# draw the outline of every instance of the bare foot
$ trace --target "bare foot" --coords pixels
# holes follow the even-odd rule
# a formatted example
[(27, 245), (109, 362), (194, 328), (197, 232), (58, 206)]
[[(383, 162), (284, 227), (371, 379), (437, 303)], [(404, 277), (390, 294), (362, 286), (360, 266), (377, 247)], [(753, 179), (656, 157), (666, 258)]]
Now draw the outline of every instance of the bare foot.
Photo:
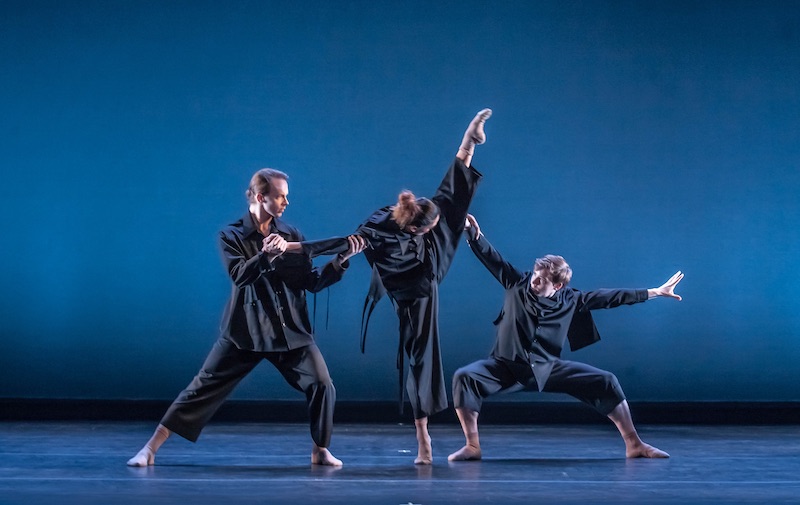
[(431, 440), (430, 436), (427, 436), (423, 438), (418, 438), (418, 456), (415, 458), (414, 463), (416, 465), (432, 465), (432, 451)]
[(127, 465), (133, 467), (145, 467), (149, 466), (154, 465), (154, 459), (155, 455), (148, 447), (144, 447), (133, 457), (127, 461)]
[(482, 456), (480, 447), (476, 447), (471, 445), (465, 445), (464, 447), (448, 456), (448, 461), (471, 461), (480, 460)]
[(447, 461), (478, 461), (481, 457), (481, 448), (470, 445), (466, 445), (447, 457)]
[(670, 457), (668, 453), (643, 442), (626, 448), (626, 458), (668, 458)]
[(339, 467), (343, 466), (343, 462), (333, 456), (327, 448), (313, 448), (311, 458), (311, 463), (315, 465), (321, 465), (328, 466)]

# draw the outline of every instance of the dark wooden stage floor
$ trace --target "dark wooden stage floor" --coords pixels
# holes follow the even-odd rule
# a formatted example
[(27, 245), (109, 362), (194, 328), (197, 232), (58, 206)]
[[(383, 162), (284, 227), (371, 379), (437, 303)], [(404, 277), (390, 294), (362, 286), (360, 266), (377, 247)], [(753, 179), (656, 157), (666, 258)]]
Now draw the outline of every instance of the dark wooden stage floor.
[(800, 443), (798, 426), (713, 426), (653, 425), (639, 426), (642, 437), (673, 455), (668, 460), (625, 460), (621, 440), (612, 425), (489, 425), (482, 427), (483, 461), (448, 464), (445, 456), (462, 445), (462, 435), (455, 424), (431, 425), (435, 459), (433, 467), (413, 466), (415, 443), (412, 426), (392, 424), (338, 424), (331, 450), (346, 463), (340, 470), (309, 465), (310, 443), (306, 426), (298, 423), (230, 423), (209, 425), (197, 445), (173, 436), (161, 449), (154, 468), (128, 468), (125, 463), (149, 437), (154, 423), (105, 422), (2, 422), (0, 428), (0, 504), (192, 504), (376, 504), (569, 503), (800, 503)]

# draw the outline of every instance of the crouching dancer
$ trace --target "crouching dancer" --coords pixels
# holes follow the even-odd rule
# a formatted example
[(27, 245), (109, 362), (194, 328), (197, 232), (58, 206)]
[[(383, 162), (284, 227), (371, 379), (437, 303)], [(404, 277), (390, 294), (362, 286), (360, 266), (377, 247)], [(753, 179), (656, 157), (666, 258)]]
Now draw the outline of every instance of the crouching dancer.
[(617, 378), (611, 373), (582, 363), (559, 359), (565, 340), (569, 338), (572, 350), (577, 350), (600, 339), (589, 311), (642, 302), (660, 296), (682, 299), (673, 291), (684, 275), (679, 271), (660, 287), (649, 289), (604, 289), (584, 292), (567, 287), (572, 275), (571, 269), (562, 256), (547, 255), (535, 261), (533, 272), (523, 273), (504, 260), (482, 234), (475, 218), (468, 214), (466, 226), (469, 244), (475, 255), (505, 288), (505, 299), (502, 311), (497, 321), (497, 339), (490, 357), (470, 364), (456, 371), (453, 380), (453, 395), (456, 412), (466, 438), (466, 445), (448, 457), (449, 461), (480, 460), (481, 456), (477, 421), (483, 399), (497, 393), (527, 390), (566, 393), (590, 405), (613, 421), (625, 441), (627, 458), (668, 458), (669, 454), (643, 442), (638, 435), (632, 420), (628, 404)]

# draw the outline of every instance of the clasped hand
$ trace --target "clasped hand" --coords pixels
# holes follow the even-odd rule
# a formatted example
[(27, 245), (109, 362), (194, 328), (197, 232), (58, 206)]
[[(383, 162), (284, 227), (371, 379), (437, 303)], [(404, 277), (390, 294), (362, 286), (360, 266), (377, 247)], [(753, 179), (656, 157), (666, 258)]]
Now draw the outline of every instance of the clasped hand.
[(286, 251), (287, 243), (284, 238), (277, 234), (273, 233), (263, 239), (262, 244), (262, 251), (271, 256), (276, 257), (282, 255)]

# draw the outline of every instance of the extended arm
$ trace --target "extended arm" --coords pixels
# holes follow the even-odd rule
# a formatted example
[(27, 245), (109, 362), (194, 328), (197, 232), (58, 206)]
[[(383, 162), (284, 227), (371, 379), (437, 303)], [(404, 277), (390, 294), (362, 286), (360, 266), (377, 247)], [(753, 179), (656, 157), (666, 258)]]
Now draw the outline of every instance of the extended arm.
[(524, 275), (512, 265), (503, 259), (499, 252), (491, 245), (482, 233), (476, 219), (472, 215), (468, 215), (465, 225), (468, 237), (468, 244), (475, 255), (487, 269), (505, 288), (509, 288), (518, 282)]
[[(323, 267), (311, 269), (308, 276), (304, 288), (311, 292), (318, 292), (339, 281), (342, 277), (348, 265), (347, 261), (351, 257), (361, 252), (365, 246), (365, 242), (362, 237), (356, 235), (352, 235), (345, 238), (348, 244), (347, 249), (328, 262)], [(308, 258), (309, 265), (312, 259)]]
[(287, 242), (286, 253), (304, 253), (308, 255), (312, 258), (323, 255), (329, 255), (338, 254), (344, 261), (355, 254), (359, 253), (368, 245), (364, 237), (357, 234), (353, 234), (345, 237), (335, 237), (326, 239), (314, 240), (293, 241)]
[(579, 294), (577, 309), (581, 311), (612, 308), (625, 304), (630, 304), (642, 302), (657, 297), (662, 296), (669, 297), (681, 300), (680, 296), (674, 293), (674, 289), (683, 277), (683, 273), (679, 271), (661, 286), (657, 288), (643, 289), (601, 289), (585, 292), (578, 292)]
[(648, 299), (662, 296), (667, 297), (674, 298), (681, 302), (682, 297), (674, 292), (674, 290), (678, 283), (683, 279), (684, 275), (681, 271), (677, 271), (674, 275), (658, 288), (652, 288), (648, 289)]

